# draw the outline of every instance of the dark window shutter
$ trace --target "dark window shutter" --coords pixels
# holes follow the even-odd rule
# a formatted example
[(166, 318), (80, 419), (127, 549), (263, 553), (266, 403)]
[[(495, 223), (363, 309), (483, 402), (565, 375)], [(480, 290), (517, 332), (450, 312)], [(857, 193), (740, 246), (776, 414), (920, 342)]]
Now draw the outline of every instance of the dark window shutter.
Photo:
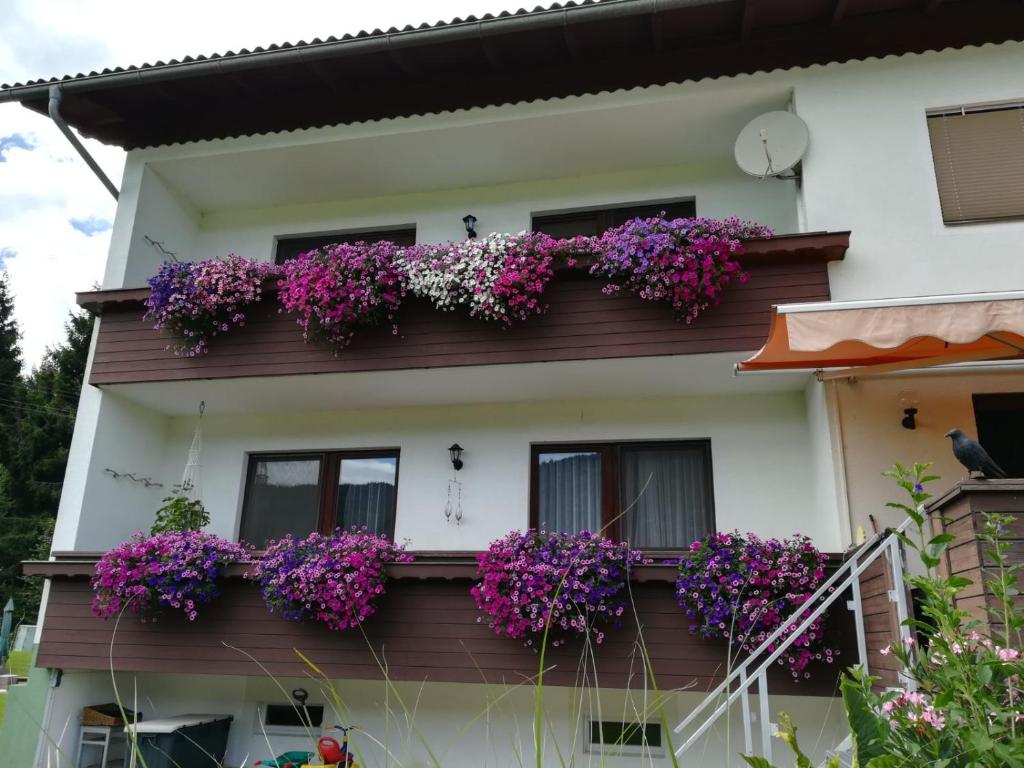
[(328, 245), (343, 243), (351, 244), (357, 242), (375, 243), (387, 240), (401, 246), (410, 246), (416, 243), (416, 227), (408, 227), (388, 230), (334, 233), (318, 235), (281, 237), (277, 242), (275, 257), (275, 263), (279, 264), (300, 254)]

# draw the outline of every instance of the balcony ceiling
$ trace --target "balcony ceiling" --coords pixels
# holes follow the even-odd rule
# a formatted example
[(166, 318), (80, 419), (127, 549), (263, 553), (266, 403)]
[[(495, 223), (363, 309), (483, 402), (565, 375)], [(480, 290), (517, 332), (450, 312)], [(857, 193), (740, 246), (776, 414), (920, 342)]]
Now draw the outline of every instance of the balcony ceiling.
[(491, 16), (334, 38), (160, 62), (0, 88), (0, 101), (15, 101), (46, 115), (49, 87), (58, 82), (64, 92), (63, 111), (69, 123), (86, 136), (129, 148), (283, 131), (584, 94), (816, 64), (1023, 39), (1024, 7), (1018, 0), (606, 0)]
[(330, 128), (251, 140), (243, 147), (236, 142), (218, 142), (193, 152), (168, 150), (155, 156), (149, 166), (200, 211), (225, 211), (427, 192), (680, 165), (717, 163), (741, 177), (731, 161), (734, 138), (749, 120), (765, 111), (787, 108), (791, 93), (787, 83), (694, 84), (667, 92), (621, 94), (612, 100), (589, 97), (523, 107), (489, 108), (461, 116), (396, 120), (377, 125)]
[(197, 402), (203, 401), (219, 415), (350, 410), (358, 408), (480, 404), (506, 402), (739, 395), (803, 390), (811, 375), (807, 373), (787, 373), (768, 376), (732, 376), (733, 366), (749, 354), (714, 354), (468, 367), (233, 379), (156, 382), (104, 385), (102, 389), (161, 414), (181, 416), (194, 414)]

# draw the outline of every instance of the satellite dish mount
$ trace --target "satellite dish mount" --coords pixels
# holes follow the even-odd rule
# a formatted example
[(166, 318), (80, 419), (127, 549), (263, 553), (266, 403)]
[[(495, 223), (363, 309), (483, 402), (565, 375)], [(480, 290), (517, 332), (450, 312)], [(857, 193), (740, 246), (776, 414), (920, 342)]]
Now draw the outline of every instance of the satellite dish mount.
[(809, 146), (809, 133), (806, 123), (799, 117), (791, 112), (780, 110), (760, 115), (745, 126), (736, 139), (734, 153), (737, 164), (743, 172), (760, 179), (774, 178), (792, 180), (800, 180), (799, 165)]

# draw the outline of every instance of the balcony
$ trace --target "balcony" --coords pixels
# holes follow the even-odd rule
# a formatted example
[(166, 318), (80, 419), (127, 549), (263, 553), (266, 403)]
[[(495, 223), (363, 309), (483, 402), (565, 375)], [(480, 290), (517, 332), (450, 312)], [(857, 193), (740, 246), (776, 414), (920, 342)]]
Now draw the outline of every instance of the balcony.
[[(434, 557), (427, 555), (410, 564), (390, 566), (391, 580), (377, 612), (365, 625), (365, 632), (333, 632), (318, 624), (288, 622), (268, 612), (256, 586), (240, 578), (244, 566), (234, 566), (220, 599), (191, 623), (176, 615), (162, 616), (158, 623), (143, 623), (132, 616), (122, 617), (115, 633), (115, 621), (96, 618), (89, 609), (92, 593), (87, 579), (95, 565), (95, 556), (26, 564), (26, 573), (52, 577), (37, 665), (68, 670), (164, 672), (260, 676), (305, 677), (308, 669), (292, 649), (303, 651), (330, 679), (383, 679), (375, 654), (388, 663), (388, 676), (392, 681), (480, 683), (518, 685), (538, 674), (538, 654), (517, 641), (496, 636), (483, 622), (469, 590), (477, 569), (470, 558)], [(675, 568), (654, 565), (635, 568), (632, 591), (636, 617), (627, 612), (621, 628), (608, 631), (605, 642), (596, 648), (596, 675), (601, 688), (646, 689), (643, 658), (637, 645), (639, 625), (659, 689), (691, 688), (695, 692), (711, 690), (727, 672), (727, 647), (723, 642), (701, 639), (688, 633), (689, 621), (674, 595)], [(811, 696), (833, 696), (841, 664), (814, 663), (810, 679), (795, 683), (786, 668), (774, 667), (770, 676), (772, 693)], [(545, 659), (545, 685), (577, 686), (582, 645), (578, 642), (548, 650)], [(836, 610), (825, 627), (832, 644), (841, 650), (840, 660), (856, 658), (851, 613)], [(248, 652), (265, 667), (265, 672), (239, 651)]]
[(514, 328), (502, 330), (465, 317), (437, 312), (414, 300), (407, 301), (397, 317), (403, 336), (395, 338), (385, 326), (365, 331), (339, 356), (326, 346), (304, 343), (300, 328), (269, 301), (256, 307), (248, 325), (213, 343), (209, 353), (197, 358), (178, 357), (165, 348), (174, 339), (153, 329), (142, 318), (148, 289), (99, 291), (79, 294), (79, 304), (103, 316), (88, 383), (147, 400), (136, 385), (308, 374), (378, 373), (449, 368), (670, 357), (679, 360), (688, 355), (750, 352), (760, 347), (767, 335), (773, 303), (829, 300), (828, 262), (844, 258), (850, 233), (811, 233), (749, 242), (743, 264), (752, 277), (748, 283), (730, 286), (718, 306), (688, 325), (674, 320), (669, 308), (626, 295), (610, 297), (601, 293), (601, 281), (580, 270), (561, 271), (548, 288), (549, 313)]

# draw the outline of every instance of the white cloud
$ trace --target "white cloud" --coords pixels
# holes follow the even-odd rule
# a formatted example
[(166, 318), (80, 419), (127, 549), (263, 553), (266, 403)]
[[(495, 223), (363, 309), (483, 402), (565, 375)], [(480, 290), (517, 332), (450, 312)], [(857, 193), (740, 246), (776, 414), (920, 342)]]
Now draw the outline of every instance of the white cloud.
[[(147, 62), (355, 32), (365, 29), (398, 27), (518, 8), (513, 0), (379, 0), (375, 2), (296, 0), (287, 3), (226, 0), (181, 0), (175, 3), (141, 3), (136, 0), (0, 0), (0, 82), (8, 83)], [(19, 135), (35, 145), (28, 150), (17, 140), (4, 145), (0, 176), (0, 266), (10, 273), (26, 363), (38, 364), (46, 346), (61, 341), (66, 313), (74, 306), (74, 292), (88, 289), (100, 280), (109, 242), (109, 229), (88, 234), (71, 223), (113, 221), (114, 201), (48, 119), (14, 105), (0, 105), (0, 138)], [(84, 143), (117, 185), (123, 168), (123, 152), (88, 140)]]

